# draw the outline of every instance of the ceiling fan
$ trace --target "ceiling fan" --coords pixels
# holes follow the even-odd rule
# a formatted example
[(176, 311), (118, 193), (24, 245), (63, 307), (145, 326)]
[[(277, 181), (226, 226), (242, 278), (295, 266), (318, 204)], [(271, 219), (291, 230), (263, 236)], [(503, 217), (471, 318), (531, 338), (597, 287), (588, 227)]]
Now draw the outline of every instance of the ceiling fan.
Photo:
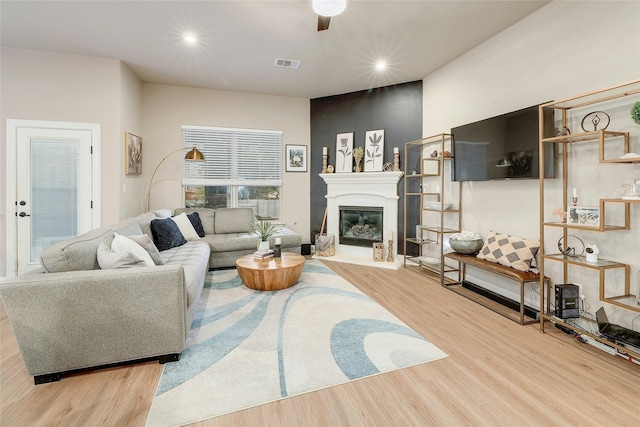
[(346, 0), (312, 0), (312, 6), (314, 10), (318, 15), (318, 20), (317, 31), (323, 31), (329, 28), (331, 17), (338, 15), (344, 11), (346, 6)]

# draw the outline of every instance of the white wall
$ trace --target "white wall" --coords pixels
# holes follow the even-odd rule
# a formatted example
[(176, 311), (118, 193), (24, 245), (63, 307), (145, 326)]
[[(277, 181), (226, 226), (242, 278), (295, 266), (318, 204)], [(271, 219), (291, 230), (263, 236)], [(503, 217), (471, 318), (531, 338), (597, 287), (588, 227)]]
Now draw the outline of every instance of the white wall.
[[(263, 95), (153, 84), (143, 84), (143, 173), (145, 185), (145, 193), (154, 168), (169, 153), (181, 147), (181, 125), (196, 125), (283, 131), (283, 144), (310, 145), (309, 99)], [(304, 236), (309, 236), (310, 218), (309, 173), (283, 173), (283, 184), (281, 198), (281, 218), (288, 226)], [(161, 166), (154, 179), (150, 208), (175, 208), (182, 205), (180, 177), (180, 156), (174, 154)], [(146, 194), (140, 193), (139, 205), (141, 209), (146, 205)]]
[[(508, 29), (428, 76), (424, 79), (423, 114), (425, 136), (448, 131), (453, 127), (552, 100), (556, 100), (640, 78), (640, 2), (581, 1), (551, 3)], [(463, 183), (463, 228), (479, 232), (484, 237), (492, 230), (528, 237), (539, 237), (539, 184), (537, 180)], [(585, 153), (579, 166), (583, 180), (572, 185), (581, 187), (582, 202), (597, 204), (596, 194), (615, 197), (620, 185), (640, 176), (640, 165), (625, 165), (607, 169), (606, 174), (594, 177), (598, 153)], [(632, 232), (598, 233), (585, 233), (584, 238), (604, 248), (602, 256), (631, 264), (634, 272), (639, 269), (640, 213), (637, 205), (632, 208)], [(477, 272), (474, 280), (511, 297), (517, 295), (512, 282), (505, 282)], [(593, 307), (598, 305), (597, 283), (586, 288), (588, 301)], [(639, 129), (635, 128), (635, 151), (640, 152)], [(528, 296), (536, 307), (538, 297), (534, 289)], [(548, 183), (556, 192), (561, 180), (555, 179)], [(598, 276), (593, 272), (583, 280), (588, 281)], [(636, 287), (633, 274), (632, 291)]]
[(139, 136), (143, 137), (142, 120), (142, 85), (140, 81), (126, 65), (121, 62), (120, 67), (121, 84), (120, 87), (120, 121), (121, 125), (120, 132), (121, 138), (119, 164), (116, 169), (121, 171), (119, 175), (120, 179), (119, 183), (120, 201), (121, 199), (119, 217), (121, 219), (136, 215), (141, 212), (139, 201), (141, 197), (146, 191), (143, 175), (128, 175), (124, 174), (126, 152), (125, 147), (124, 138), (125, 132), (129, 132)]
[[(1, 48), (1, 78), (0, 83), (2, 88), (0, 136), (2, 143), (0, 150), (0, 164), (4, 165), (6, 161), (6, 119), (21, 119), (101, 123), (101, 195), (100, 206), (102, 224), (116, 223), (127, 208), (121, 208), (129, 202), (121, 196), (121, 185), (124, 174), (124, 128), (140, 129), (140, 82), (120, 60), (19, 49)], [(5, 210), (6, 206), (6, 186), (13, 183), (4, 181), (4, 167), (1, 168), (2, 182), (0, 190), (0, 231), (2, 238), (0, 242), (0, 277), (5, 274), (6, 251), (15, 249), (8, 248), (4, 233), (6, 226)]]

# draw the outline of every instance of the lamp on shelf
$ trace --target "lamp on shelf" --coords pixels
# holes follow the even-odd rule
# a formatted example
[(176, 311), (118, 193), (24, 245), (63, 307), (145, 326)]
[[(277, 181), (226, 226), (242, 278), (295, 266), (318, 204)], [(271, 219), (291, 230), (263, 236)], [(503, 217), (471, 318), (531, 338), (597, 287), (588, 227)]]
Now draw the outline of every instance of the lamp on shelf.
[[(160, 167), (164, 162), (166, 160), (174, 154), (185, 150), (185, 147), (182, 147), (170, 153), (161, 160), (155, 168), (150, 180), (147, 196), (147, 212), (150, 208), (150, 199), (151, 189), (155, 175)], [(205, 157), (202, 152), (197, 149), (194, 147), (186, 153), (184, 159), (188, 161), (201, 162), (205, 162)]]

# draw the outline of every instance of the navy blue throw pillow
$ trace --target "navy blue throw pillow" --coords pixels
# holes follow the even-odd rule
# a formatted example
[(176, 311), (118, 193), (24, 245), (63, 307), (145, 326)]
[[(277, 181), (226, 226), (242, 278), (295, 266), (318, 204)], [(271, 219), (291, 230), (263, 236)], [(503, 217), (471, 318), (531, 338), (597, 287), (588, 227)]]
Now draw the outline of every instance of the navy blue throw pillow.
[(175, 221), (170, 218), (164, 219), (155, 219), (151, 221), (150, 226), (154, 242), (159, 251), (162, 251), (183, 245), (187, 242)]
[(194, 212), (192, 213), (187, 215), (187, 216), (199, 237), (205, 237), (205, 232), (200, 218), (198, 212)]

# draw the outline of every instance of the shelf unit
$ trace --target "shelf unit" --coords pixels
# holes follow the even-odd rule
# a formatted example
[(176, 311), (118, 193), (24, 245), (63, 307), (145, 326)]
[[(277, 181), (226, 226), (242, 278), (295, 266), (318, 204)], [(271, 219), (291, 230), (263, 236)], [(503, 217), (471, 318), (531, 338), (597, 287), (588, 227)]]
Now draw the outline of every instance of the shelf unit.
[[(449, 235), (461, 231), (461, 183), (451, 182), (451, 135), (444, 133), (405, 143), (405, 185), (404, 228), (404, 267), (414, 267), (423, 272), (439, 276), (442, 284), (447, 273), (459, 273), (459, 265), (451, 260), (448, 265), (444, 259), (445, 243)], [(418, 218), (415, 227), (409, 226), (408, 215), (409, 210), (417, 211)], [(440, 202), (440, 206), (432, 206), (435, 202)], [(444, 210), (445, 203), (450, 205)]]
[[(585, 233), (622, 232), (631, 229), (631, 207), (640, 201), (617, 198), (599, 198), (599, 226), (588, 226), (559, 222), (545, 221), (545, 178), (540, 178), (540, 235), (541, 245), (539, 270), (541, 277), (548, 275), (544, 268), (550, 263), (561, 263), (562, 271), (561, 283), (570, 283), (570, 278), (576, 269), (585, 269), (598, 272), (599, 300), (633, 312), (640, 312), (640, 304), (636, 304), (630, 288), (631, 266), (627, 263), (610, 260), (600, 259), (596, 262), (587, 262), (584, 256), (574, 257), (545, 251), (545, 237), (554, 228), (559, 229), (566, 242), (568, 234), (577, 230)], [(553, 149), (554, 144), (561, 146), (562, 184), (562, 205), (565, 212), (569, 206), (568, 182), (571, 177), (569, 169), (573, 166), (570, 161), (570, 152), (582, 149), (595, 151), (592, 147), (582, 144), (597, 143), (598, 159), (598, 169), (604, 164), (627, 164), (640, 163), (640, 156), (623, 157), (630, 152), (630, 133), (607, 130), (596, 130), (579, 133), (548, 137), (548, 129), (544, 129), (544, 120), (540, 119), (540, 176), (544, 177), (545, 149)], [(544, 109), (552, 109), (561, 122), (561, 129), (568, 130), (568, 123), (572, 113), (579, 109), (590, 107), (597, 110), (597, 105), (608, 102), (625, 103), (629, 100), (628, 112), (636, 98), (624, 100), (627, 96), (640, 94), (640, 79), (627, 83), (558, 101), (554, 101), (540, 106), (540, 118), (544, 117)], [(568, 322), (555, 316), (550, 307), (551, 292), (541, 279), (540, 284), (540, 305), (542, 313), (540, 317), (540, 329), (543, 333), (546, 321), (558, 324), (579, 334), (584, 334), (625, 354), (640, 359), (640, 353), (607, 340), (599, 335), (596, 328), (577, 327), (577, 323), (594, 323), (588, 319), (580, 319), (580, 322)], [(619, 270), (624, 276), (624, 291), (621, 295), (606, 296), (607, 272)], [(621, 204), (622, 208), (617, 209), (617, 216), (624, 218), (616, 222), (610, 219), (616, 215), (608, 215), (608, 208)], [(615, 244), (608, 244), (606, 248), (608, 253), (615, 254)], [(556, 247), (555, 242), (549, 242), (551, 247)], [(611, 156), (611, 151), (616, 151), (615, 156)], [(601, 176), (607, 176), (605, 171)]]

